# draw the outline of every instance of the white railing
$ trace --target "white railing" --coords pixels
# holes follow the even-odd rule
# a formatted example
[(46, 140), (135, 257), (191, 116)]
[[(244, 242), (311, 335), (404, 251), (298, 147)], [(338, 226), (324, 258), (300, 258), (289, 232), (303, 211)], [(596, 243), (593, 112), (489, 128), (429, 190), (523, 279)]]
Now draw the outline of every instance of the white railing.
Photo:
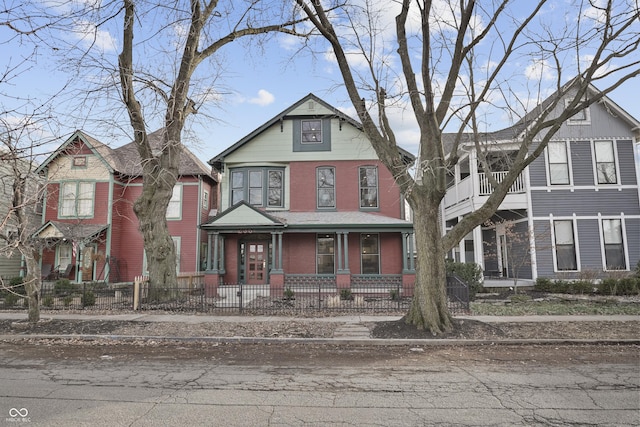
[[(493, 193), (494, 189), (486, 175), (486, 173), (478, 173), (479, 181), (479, 195), (484, 196), (489, 195)], [(508, 193), (524, 193), (526, 189), (525, 186), (525, 182), (523, 174), (520, 174), (516, 179), (512, 185), (509, 189)], [(508, 172), (506, 170), (501, 172), (493, 172), (492, 174), (496, 182), (500, 183), (504, 179)]]

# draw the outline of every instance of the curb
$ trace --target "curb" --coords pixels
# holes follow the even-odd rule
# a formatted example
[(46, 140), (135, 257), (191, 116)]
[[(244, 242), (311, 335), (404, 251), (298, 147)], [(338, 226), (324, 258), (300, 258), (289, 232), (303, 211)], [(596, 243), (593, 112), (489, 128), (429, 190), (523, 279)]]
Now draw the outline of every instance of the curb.
[(148, 341), (194, 343), (239, 344), (305, 344), (363, 346), (423, 346), (428, 347), (451, 346), (542, 345), (640, 345), (640, 339), (516, 339), (494, 340), (436, 339), (375, 339), (370, 338), (352, 339), (328, 338), (271, 338), (249, 337), (181, 337), (147, 336), (107, 335), (58, 335), (35, 334), (31, 335), (0, 335), (0, 341), (20, 341), (32, 339), (53, 340), (77, 340), (88, 341), (109, 340), (123, 342)]

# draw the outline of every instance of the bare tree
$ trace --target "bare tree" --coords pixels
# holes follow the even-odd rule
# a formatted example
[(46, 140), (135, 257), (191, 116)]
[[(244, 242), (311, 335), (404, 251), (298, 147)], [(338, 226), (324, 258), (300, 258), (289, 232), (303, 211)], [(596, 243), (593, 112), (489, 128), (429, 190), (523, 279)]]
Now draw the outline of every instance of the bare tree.
[[(132, 0), (124, 0), (123, 48), (118, 58), (122, 98), (126, 106), (143, 167), (143, 192), (134, 205), (134, 210), (138, 218), (143, 236), (149, 269), (150, 284), (157, 290), (176, 284), (176, 267), (174, 246), (166, 224), (166, 212), (178, 174), (180, 154), (182, 147), (181, 137), (187, 116), (198, 111), (196, 104), (189, 95), (192, 89), (191, 80), (199, 65), (226, 45), (237, 39), (274, 32), (298, 35), (293, 26), (302, 20), (282, 20), (273, 24), (265, 23), (264, 11), (271, 6), (268, 2), (255, 0), (233, 5), (241, 8), (241, 14), (222, 7), (218, 1), (191, 0), (185, 7), (180, 22), (185, 22), (185, 36), (180, 43), (176, 74), (172, 83), (165, 81), (166, 90), (159, 86), (157, 78), (149, 78), (154, 74), (142, 75), (134, 68), (134, 30), (136, 22), (139, 18), (138, 3)], [(137, 85), (153, 91), (165, 102), (164, 130), (162, 144), (158, 153), (150, 146), (143, 108), (137, 97)], [(211, 27), (222, 25), (216, 18), (227, 17), (223, 22), (229, 23), (230, 31), (212, 40), (208, 36)]]
[[(349, 97), (363, 125), (363, 129), (382, 161), (393, 174), (415, 215), (414, 224), (417, 247), (417, 281), (413, 303), (406, 317), (407, 322), (437, 334), (453, 328), (445, 291), (445, 254), (467, 234), (492, 216), (520, 173), (543, 152), (547, 144), (565, 121), (640, 74), (640, 61), (637, 54), (640, 41), (639, 6), (636, 1), (574, 1), (553, 13), (545, 0), (524, 3), (505, 0), (488, 2), (441, 0), (402, 0), (391, 3), (366, 0), (336, 4), (312, 0), (295, 0), (302, 14), (311, 20), (333, 53)], [(516, 148), (509, 171), (501, 182), (491, 181), (494, 190), (484, 205), (465, 217), (443, 236), (439, 221), (440, 205), (445, 195), (447, 172), (457, 163), (461, 142), (470, 141), (483, 153), (481, 127), (486, 110), (503, 104), (512, 117), (520, 119), (512, 136)], [(393, 112), (405, 104), (419, 130), (417, 171), (415, 175), (403, 165), (398, 149), (399, 131)], [(537, 79), (523, 75), (523, 62), (541, 70)], [(395, 33), (388, 30), (393, 27), (387, 17), (395, 11)], [(444, 133), (452, 133), (451, 144), (444, 144)], [(586, 94), (595, 82), (600, 92)], [(517, 85), (518, 80), (525, 81), (520, 92)], [(536, 102), (532, 105), (526, 102), (531, 96)]]
[[(218, 53), (224, 47), (235, 41), (254, 39), (259, 45), (270, 34), (280, 33), (301, 36), (306, 35), (296, 29), (307, 18), (294, 18), (293, 6), (276, 0), (244, 0), (238, 1), (196, 0), (173, 2), (114, 0), (103, 2), (77, 2), (64, 0), (55, 4), (31, 1), (18, 12), (24, 19), (12, 25), (17, 28), (34, 28), (40, 40), (45, 39), (40, 31), (50, 32), (59, 45), (56, 49), (68, 56), (73, 52), (73, 60), (65, 58), (66, 66), (86, 79), (74, 98), (75, 108), (69, 113), (99, 116), (111, 128), (119, 128), (126, 114), (140, 158), (143, 181), (142, 194), (134, 205), (144, 243), (151, 288), (161, 293), (174, 287), (176, 282), (176, 254), (166, 221), (166, 211), (178, 178), (185, 126), (195, 113), (207, 114), (206, 109), (219, 94), (214, 84), (224, 67)], [(162, 140), (158, 146), (151, 143), (149, 133), (162, 128)], [(116, 59), (112, 51), (116, 45), (122, 46)], [(101, 112), (100, 108), (110, 109), (106, 115)], [(114, 108), (114, 102), (126, 108)], [(116, 31), (120, 33), (121, 40), (116, 40)], [(76, 108), (79, 102), (86, 108)], [(34, 19), (34, 10), (40, 11)]]
[[(0, 256), (10, 257), (19, 254), (26, 268), (20, 286), (24, 286), (28, 303), (28, 322), (38, 322), (40, 315), (40, 301), (41, 279), (40, 254), (45, 242), (35, 237), (34, 233), (40, 225), (42, 203), (42, 179), (36, 173), (37, 166), (34, 162), (33, 150), (38, 144), (33, 142), (29, 134), (34, 124), (27, 121), (21, 125), (10, 125), (3, 119), (0, 123), (0, 182), (5, 194), (11, 194), (10, 199), (1, 204), (0, 221)], [(3, 282), (2, 287), (7, 292), (16, 294), (16, 289)]]

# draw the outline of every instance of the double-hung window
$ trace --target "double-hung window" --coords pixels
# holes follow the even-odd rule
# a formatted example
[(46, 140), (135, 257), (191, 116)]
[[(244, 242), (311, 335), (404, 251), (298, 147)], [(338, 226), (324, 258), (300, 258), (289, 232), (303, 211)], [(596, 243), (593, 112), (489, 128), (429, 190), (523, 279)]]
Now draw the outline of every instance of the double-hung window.
[(602, 225), (603, 241), (606, 270), (623, 270), (627, 269), (623, 242), (622, 223), (620, 219), (602, 219)]
[(558, 271), (573, 271), (577, 270), (576, 253), (576, 248), (574, 236), (573, 221), (569, 220), (558, 220), (553, 223), (554, 228), (555, 242), (556, 265)]
[(243, 168), (232, 171), (230, 180), (231, 194), (231, 204), (234, 205), (241, 201), (247, 201), (251, 206), (264, 207), (283, 207), (284, 199), (284, 169), (280, 168), (267, 168), (260, 167), (256, 168)]
[(316, 264), (317, 274), (334, 274), (335, 270), (335, 235), (331, 234), (323, 234), (321, 235), (317, 235), (317, 262)]
[(362, 274), (380, 274), (380, 267), (379, 238), (377, 234), (361, 234), (361, 268)]
[(373, 166), (365, 166), (359, 168), (359, 181), (360, 203), (360, 208), (378, 208), (378, 174), (377, 167)]
[(168, 219), (181, 219), (182, 194), (182, 185), (176, 184), (173, 188), (172, 192), (172, 196), (170, 200), (167, 208), (166, 217)]
[(335, 185), (335, 168), (331, 167), (319, 167), (317, 170), (317, 208), (336, 208)]
[(94, 213), (94, 201), (95, 185), (91, 182), (66, 182), (61, 185), (60, 208), (59, 217), (91, 217)]
[(301, 144), (322, 144), (322, 120), (301, 120)]
[(567, 151), (566, 142), (553, 141), (548, 143), (547, 149), (548, 155), (549, 179), (549, 183), (552, 185), (565, 185), (570, 183), (569, 172), (569, 165)]
[(617, 178), (613, 141), (594, 141), (594, 149), (595, 165), (598, 184), (617, 184)]

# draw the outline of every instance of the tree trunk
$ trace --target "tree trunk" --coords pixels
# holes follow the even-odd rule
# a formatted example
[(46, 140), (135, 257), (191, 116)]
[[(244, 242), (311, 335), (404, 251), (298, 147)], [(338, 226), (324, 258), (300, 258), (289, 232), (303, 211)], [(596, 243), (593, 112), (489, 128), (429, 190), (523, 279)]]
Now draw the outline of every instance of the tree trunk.
[(26, 262), (27, 272), (26, 276), (24, 278), (24, 286), (27, 294), (28, 302), (28, 323), (37, 323), (40, 319), (40, 309), (41, 271), (39, 261), (39, 254), (34, 250), (25, 249), (21, 248), (21, 253), (24, 257)]
[(149, 296), (151, 300), (158, 301), (170, 298), (174, 295), (176, 288), (176, 258), (174, 244), (169, 232), (166, 219), (167, 208), (172, 195), (173, 188), (176, 182), (176, 175), (164, 168), (158, 167), (149, 172), (144, 174), (143, 192), (134, 205), (134, 210), (138, 218), (140, 230), (143, 236), (146, 254), (147, 268), (149, 275)]
[(435, 335), (450, 331), (452, 327), (452, 321), (447, 304), (446, 285), (445, 251), (442, 245), (442, 235), (439, 219), (439, 203), (427, 200), (427, 197), (416, 198), (420, 203), (412, 207), (414, 211), (414, 227), (417, 257), (416, 282), (412, 304), (408, 313), (405, 317), (406, 322), (414, 325), (419, 329), (426, 329)]

